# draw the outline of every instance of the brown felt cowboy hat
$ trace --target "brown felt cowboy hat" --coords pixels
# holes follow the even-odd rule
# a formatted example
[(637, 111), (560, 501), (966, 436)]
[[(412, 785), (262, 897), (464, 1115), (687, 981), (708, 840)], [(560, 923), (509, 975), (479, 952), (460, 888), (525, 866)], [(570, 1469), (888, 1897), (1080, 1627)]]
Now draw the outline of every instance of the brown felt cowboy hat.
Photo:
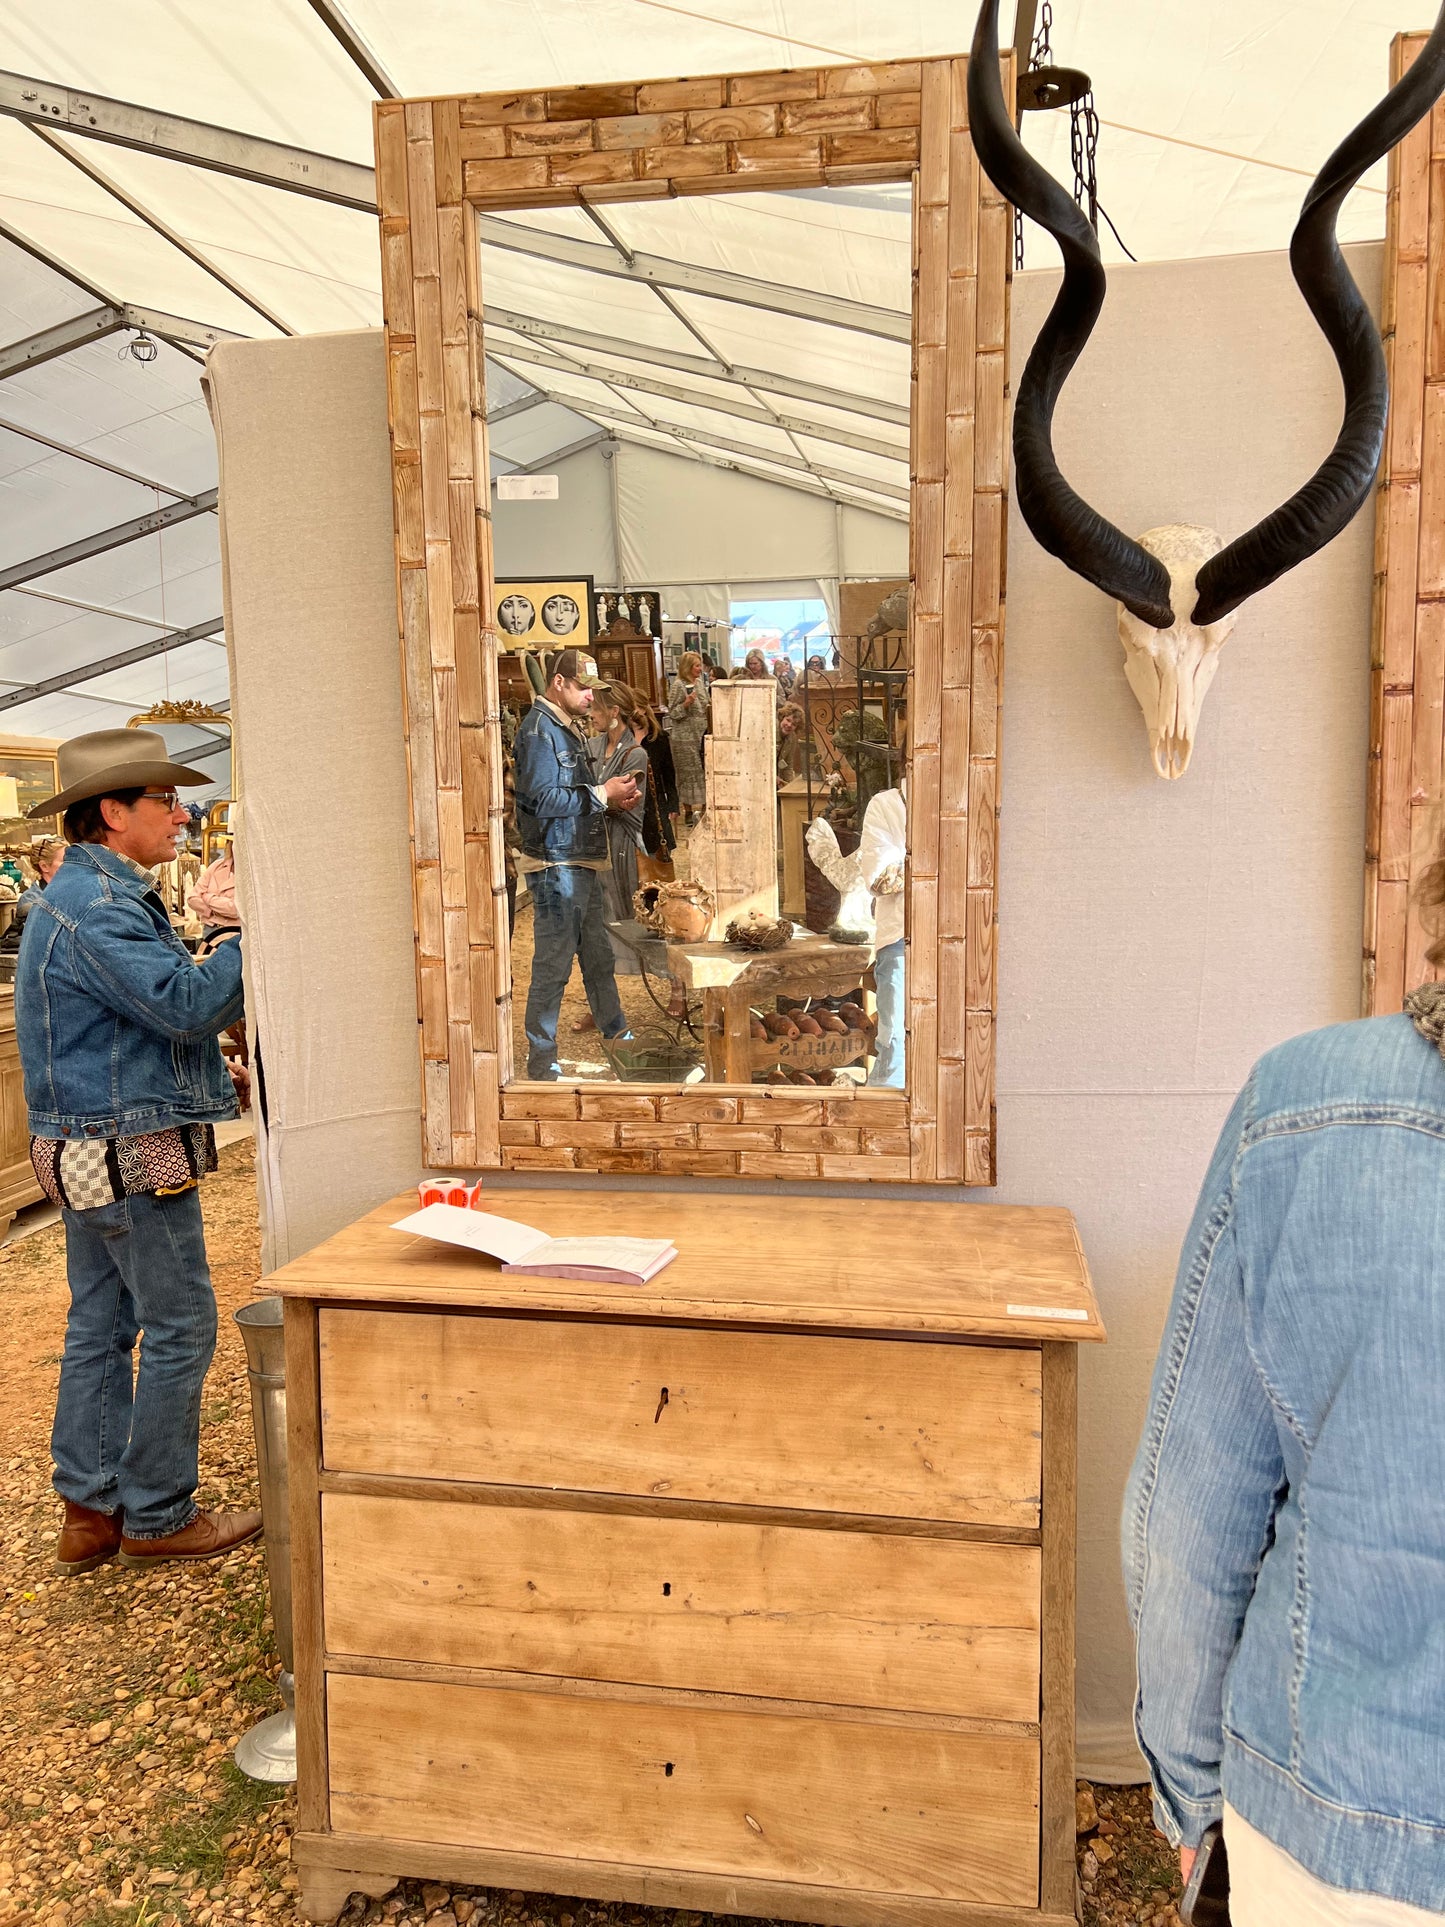
[(29, 819), (60, 814), (74, 803), (128, 789), (208, 784), (214, 780), (211, 776), (172, 761), (162, 734), (152, 730), (124, 728), (87, 733), (60, 745), (57, 755), (60, 791), (27, 811)]

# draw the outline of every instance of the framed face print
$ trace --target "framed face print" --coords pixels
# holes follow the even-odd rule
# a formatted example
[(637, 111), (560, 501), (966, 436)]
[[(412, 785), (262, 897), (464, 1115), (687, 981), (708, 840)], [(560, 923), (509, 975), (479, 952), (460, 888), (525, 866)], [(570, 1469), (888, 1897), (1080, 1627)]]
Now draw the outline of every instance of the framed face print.
[(499, 645), (510, 650), (531, 649), (547, 650), (571, 646), (590, 647), (593, 641), (593, 579), (590, 575), (571, 578), (540, 579), (496, 578), (496, 610)]
[(619, 639), (661, 638), (662, 598), (657, 590), (629, 590), (599, 593), (595, 596), (596, 639), (603, 642), (615, 631)]

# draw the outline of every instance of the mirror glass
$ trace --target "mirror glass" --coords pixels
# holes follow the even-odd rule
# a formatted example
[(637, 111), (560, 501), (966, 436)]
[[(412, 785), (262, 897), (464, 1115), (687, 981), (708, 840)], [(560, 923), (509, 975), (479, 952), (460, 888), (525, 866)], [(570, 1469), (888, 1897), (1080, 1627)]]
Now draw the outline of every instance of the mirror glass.
[(911, 670), (907, 618), (911, 192), (896, 184), (546, 210), (481, 220), (506, 792), (516, 1079), (904, 1087), (906, 754)]

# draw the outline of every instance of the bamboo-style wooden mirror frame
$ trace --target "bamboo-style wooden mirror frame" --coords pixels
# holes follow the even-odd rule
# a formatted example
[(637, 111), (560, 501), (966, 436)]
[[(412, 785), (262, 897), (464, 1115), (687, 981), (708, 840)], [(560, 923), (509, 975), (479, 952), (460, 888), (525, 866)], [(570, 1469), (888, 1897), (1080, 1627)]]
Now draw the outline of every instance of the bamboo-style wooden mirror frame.
[[(1371, 648), (1363, 938), (1362, 1016), (1397, 1013), (1407, 992), (1436, 975), (1424, 957), (1431, 940), (1412, 889), (1421, 867), (1432, 861), (1435, 820), (1445, 783), (1445, 329), (1440, 289), (1445, 267), (1445, 105), (1442, 101), (1390, 152), (1381, 326), (1390, 378), (1389, 423), (1376, 503), (1375, 582)], [(1393, 86), (1421, 53), (1426, 33), (1396, 35), (1391, 47), (1390, 81)]]
[[(414, 880), (425, 1160), (430, 1167), (556, 1169), (697, 1176), (993, 1183), (997, 764), (1006, 513), (1006, 363), (1013, 217), (978, 169), (967, 126), (964, 58), (379, 103), (375, 125)], [(480, 253), (474, 211), (863, 183), (912, 182), (913, 230), (910, 563), (914, 679), (910, 713), (907, 1089), (777, 1093), (762, 1086), (513, 1084)]]

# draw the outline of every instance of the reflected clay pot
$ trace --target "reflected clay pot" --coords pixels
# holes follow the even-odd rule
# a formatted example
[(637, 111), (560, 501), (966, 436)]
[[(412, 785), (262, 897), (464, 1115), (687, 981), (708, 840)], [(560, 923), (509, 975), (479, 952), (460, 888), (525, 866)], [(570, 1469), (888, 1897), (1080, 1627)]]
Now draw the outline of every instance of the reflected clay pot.
[(706, 938), (713, 918), (713, 900), (710, 893), (699, 884), (679, 881), (661, 886), (658, 895), (658, 913), (664, 934), (673, 941), (695, 941)]

